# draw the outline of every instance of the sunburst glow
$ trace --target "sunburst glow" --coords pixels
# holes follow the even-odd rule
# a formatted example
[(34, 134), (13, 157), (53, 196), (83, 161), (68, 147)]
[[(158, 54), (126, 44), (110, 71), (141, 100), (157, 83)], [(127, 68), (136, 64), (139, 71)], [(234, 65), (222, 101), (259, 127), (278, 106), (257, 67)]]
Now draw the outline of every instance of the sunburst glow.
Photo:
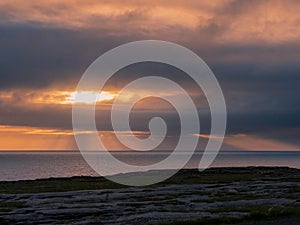
[(80, 92), (71, 92), (67, 97), (64, 102), (67, 103), (72, 103), (76, 101), (77, 103), (81, 103), (90, 104), (97, 102), (108, 101), (114, 99), (116, 96), (116, 94), (113, 94), (109, 92), (103, 91), (100, 93), (88, 91), (84, 91)]

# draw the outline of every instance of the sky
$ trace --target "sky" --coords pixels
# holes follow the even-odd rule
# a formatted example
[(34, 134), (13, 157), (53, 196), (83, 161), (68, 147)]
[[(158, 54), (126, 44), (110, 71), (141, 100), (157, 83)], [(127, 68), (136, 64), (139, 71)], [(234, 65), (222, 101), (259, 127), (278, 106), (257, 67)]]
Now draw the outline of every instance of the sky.
[[(94, 60), (106, 51), (125, 43), (142, 40), (163, 40), (177, 43), (190, 49), (200, 56), (208, 65), (214, 73), (222, 88), (226, 102), (228, 114), (227, 129), (222, 150), (300, 150), (300, 107), (299, 103), (300, 71), (300, 2), (296, 0), (251, 0), (247, 1), (227, 0), (216, 1), (206, 0), (199, 1), (159, 0), (148, 1), (130, 0), (117, 1), (113, 0), (74, 0), (28, 1), (18, 0), (6, 1), (0, 0), (0, 150), (70, 150), (77, 149), (72, 130), (72, 103), (74, 99), (76, 86), (83, 73)], [(125, 68), (116, 73), (107, 83), (101, 93), (96, 105), (96, 119), (99, 135), (109, 150), (117, 150), (128, 149), (116, 140), (115, 132), (123, 132), (123, 135), (131, 135), (126, 131), (113, 131), (110, 122), (110, 109), (119, 92), (126, 84), (140, 77), (155, 75), (172, 79), (186, 89), (197, 106), (201, 127), (198, 135), (200, 139), (198, 149), (203, 149), (209, 136), (210, 126), (210, 111), (203, 93), (188, 76), (178, 69), (164, 64), (154, 63), (139, 63)], [(148, 136), (148, 122), (154, 116), (162, 116), (168, 124), (168, 134), (160, 149), (172, 149), (178, 140), (180, 125), (176, 111), (169, 103), (154, 97), (149, 97), (136, 104), (131, 115), (131, 127), (135, 135), (143, 138)], [(149, 94), (146, 90), (137, 89), (122, 100), (126, 105), (133, 96)], [(159, 94), (175, 96), (179, 93), (158, 86)], [(94, 93), (81, 93), (83, 101), (89, 96)]]

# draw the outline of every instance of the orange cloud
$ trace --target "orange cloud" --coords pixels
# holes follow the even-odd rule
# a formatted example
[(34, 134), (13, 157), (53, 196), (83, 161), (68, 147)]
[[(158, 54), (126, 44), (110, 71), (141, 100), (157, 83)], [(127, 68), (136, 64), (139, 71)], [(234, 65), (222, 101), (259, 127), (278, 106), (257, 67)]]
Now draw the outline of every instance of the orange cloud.
[(77, 93), (78, 92), (66, 91), (42, 90), (15, 89), (14, 91), (0, 91), (0, 101), (16, 105), (35, 104), (41, 105), (46, 104), (59, 104), (63, 105), (68, 104), (72, 104), (75, 100), (76, 95), (78, 95), (78, 102), (90, 104), (96, 101), (97, 103), (110, 101), (114, 99), (117, 94), (113, 92), (106, 91), (102, 91), (100, 94), (86, 91)]
[[(50, 26), (74, 28), (83, 28), (95, 26), (94, 20), (95, 21), (107, 20), (106, 23), (109, 27), (115, 27), (117, 23), (125, 21), (132, 26), (137, 26), (146, 28), (149, 23), (153, 23), (168, 25), (181, 24), (182, 19), (186, 20), (185, 26), (195, 27), (198, 23), (197, 16), (189, 11), (195, 11), (191, 8), (177, 7), (173, 8), (168, 4), (165, 3), (161, 4), (161, 1), (154, 3), (135, 1), (101, 1), (101, 2), (94, 0), (84, 1), (72, 0), (64, 2), (58, 0), (41, 2), (42, 1), (20, 1), (17, 0), (13, 2), (0, 1), (0, 7), (7, 8), (10, 12), (9, 22), (18, 23), (34, 21), (42, 22), (45, 25)], [(136, 17), (142, 19), (141, 23)], [(97, 26), (102, 26), (99, 22)], [(160, 22), (164, 20), (164, 24)], [(121, 27), (120, 24), (116, 26)]]
[[(238, 1), (228, 0), (212, 2), (208, 0), (202, 1), (195, 0), (191, 1), (141, 1), (137, 0), (117, 1), (104, 1), (90, 0), (86, 1), (72, 0), (63, 2), (59, 0), (49, 1), (28, 1), (18, 0), (9, 2), (10, 1), (0, 1), (0, 7), (10, 15), (3, 18), (2, 23), (6, 22), (15, 23), (38, 22), (41, 26), (61, 27), (71, 29), (91, 29), (95, 34), (118, 35), (134, 33), (154, 37), (160, 37), (164, 34), (168, 33), (177, 38), (184, 39), (193, 39), (195, 35), (199, 37), (208, 37), (220, 43), (254, 43), (263, 41), (270, 43), (291, 42), (299, 40), (300, 32), (298, 28), (300, 17), (300, 2), (290, 0), (286, 1), (280, 0), (258, 1)], [(191, 31), (190, 35), (181, 35), (187, 31)]]
[[(118, 97), (119, 93), (118, 91), (110, 91), (106, 90), (99, 93), (88, 91), (77, 92), (75, 91), (67, 91), (44, 89), (38, 89), (34, 90), (28, 89), (16, 89), (12, 90), (6, 90), (0, 91), (0, 102), (8, 104), (11, 106), (30, 107), (30, 108), (37, 107), (43, 107), (49, 105), (57, 105), (57, 107), (63, 107), (65, 106), (70, 107), (74, 102), (77, 95), (77, 102), (85, 104), (92, 104), (96, 102), (98, 108), (96, 109), (100, 110), (105, 108), (112, 104), (114, 100)], [(165, 101), (160, 100), (158, 105), (158, 98), (154, 98), (157, 90), (152, 90), (148, 91), (143, 89), (133, 89), (135, 90), (126, 91), (119, 97), (121, 102), (125, 104), (131, 103), (135, 99), (139, 98), (140, 100), (135, 104), (134, 108), (138, 109), (149, 110), (165, 110), (172, 109), (171, 105)], [(169, 90), (167, 89), (163, 91), (158, 90), (160, 96), (177, 96), (181, 93), (175, 90)], [(196, 94), (192, 93), (192, 97)]]

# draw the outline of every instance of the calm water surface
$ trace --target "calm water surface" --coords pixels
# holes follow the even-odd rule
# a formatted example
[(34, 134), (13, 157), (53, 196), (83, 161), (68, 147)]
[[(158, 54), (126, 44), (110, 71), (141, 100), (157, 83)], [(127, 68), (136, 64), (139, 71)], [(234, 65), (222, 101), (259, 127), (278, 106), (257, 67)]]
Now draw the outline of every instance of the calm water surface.
[[(23, 151), (13, 151), (15, 152), (2, 151), (0, 154), (0, 180), (22, 180), (42, 178), (57, 177), (86, 176), (98, 176), (98, 174), (91, 169), (79, 152), (67, 152)], [(278, 151), (259, 152), (257, 151), (228, 151), (224, 152), (220, 152), (211, 167), (228, 167), (251, 166), (287, 166), (300, 169), (300, 152)], [(167, 157), (169, 153), (165, 152), (153, 152), (149, 153), (133, 152), (122, 152), (114, 152), (113, 155), (120, 160), (133, 165), (149, 165), (158, 162)], [(196, 153), (185, 167), (188, 168), (197, 168), (202, 155), (201, 153)], [(114, 174), (117, 172), (112, 169), (110, 174)]]

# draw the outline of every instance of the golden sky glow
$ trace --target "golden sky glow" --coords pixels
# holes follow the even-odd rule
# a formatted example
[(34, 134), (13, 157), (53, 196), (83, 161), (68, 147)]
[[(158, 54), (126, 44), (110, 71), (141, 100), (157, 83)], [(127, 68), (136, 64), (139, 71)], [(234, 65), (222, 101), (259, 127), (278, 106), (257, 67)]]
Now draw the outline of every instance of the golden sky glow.
[(52, 150), (73, 150), (75, 146), (74, 141), (73, 133), (71, 131), (50, 129), (33, 127), (21, 126), (0, 126), (0, 130), (1, 140), (0, 150), (47, 150), (51, 149)]
[[(75, 142), (74, 136), (72, 130), (53, 129), (25, 126), (8, 126), (0, 125), (0, 131), (1, 141), (0, 150), (73, 150), (77, 149)], [(114, 134), (114, 131), (99, 131), (99, 136), (108, 149), (113, 150), (119, 150), (125, 148), (117, 140)], [(119, 131), (118, 133), (121, 135), (128, 135), (145, 136), (149, 135), (149, 132), (141, 131)], [(88, 134), (90, 131), (83, 131), (82, 134)]]
[[(0, 150), (52, 150), (72, 150), (76, 149), (76, 145), (74, 139), (72, 130), (64, 130), (23, 126), (4, 126), (0, 126), (1, 143)], [(227, 147), (224, 149), (233, 150), (231, 149), (252, 150), (266, 150), (278, 151), (282, 150), (295, 151), (299, 150), (299, 146), (291, 144), (254, 135), (242, 134), (235, 135), (227, 135), (224, 139), (224, 143)], [(117, 150), (124, 149), (124, 146), (119, 143), (114, 135), (116, 131), (99, 131), (99, 136), (107, 148), (111, 150)], [(134, 135), (144, 137), (149, 135), (149, 132), (145, 131), (119, 131), (119, 135)], [(203, 134), (196, 134), (201, 138), (208, 139), (211, 135)], [(88, 132), (86, 131), (81, 134), (88, 134)], [(218, 138), (217, 136), (212, 138)]]
[[(155, 76), (160, 67), (137, 67), (130, 71), (125, 69), (116, 73), (116, 79), (109, 80), (101, 93), (86, 91), (76, 93), (75, 88), (82, 74), (95, 59), (108, 50), (122, 44), (137, 40), (154, 39), (169, 41), (185, 46), (200, 56), (209, 66), (216, 75), (224, 92), (232, 127), (224, 142), (228, 146), (239, 149), (266, 150), (300, 150), (300, 143), (296, 135), (300, 130), (298, 119), (299, 106), (294, 103), (300, 89), (295, 85), (298, 81), (300, 50), (300, 1), (286, 0), (239, 1), (235, 0), (154, 0), (150, 1), (132, 0), (53, 0), (49, 1), (31, 0), (0, 0), (0, 144), (1, 150), (18, 149), (76, 149), (72, 129), (72, 105), (77, 95), (80, 104), (96, 104), (96, 113), (97, 125), (105, 127), (101, 134), (112, 149), (122, 148), (115, 140), (113, 133), (107, 125), (111, 106), (123, 87), (137, 77), (147, 75)], [(144, 120), (144, 114), (151, 115), (158, 112), (170, 117), (171, 125), (176, 123), (172, 105), (150, 97), (136, 103), (133, 110), (139, 117), (133, 122), (139, 126)], [(208, 106), (204, 96), (178, 73), (162, 69), (161, 73), (174, 79), (187, 91), (196, 103), (200, 116), (207, 116), (204, 124), (209, 120), (207, 112)], [(155, 90), (150, 93), (146, 88), (134, 89), (120, 97), (121, 107), (135, 99), (157, 94), (176, 98), (180, 94), (159, 84), (154, 84)], [(201, 138), (207, 140), (207, 134), (196, 134)], [(134, 135), (146, 135), (141, 131), (134, 131)], [(129, 135), (126, 130), (122, 135)]]

